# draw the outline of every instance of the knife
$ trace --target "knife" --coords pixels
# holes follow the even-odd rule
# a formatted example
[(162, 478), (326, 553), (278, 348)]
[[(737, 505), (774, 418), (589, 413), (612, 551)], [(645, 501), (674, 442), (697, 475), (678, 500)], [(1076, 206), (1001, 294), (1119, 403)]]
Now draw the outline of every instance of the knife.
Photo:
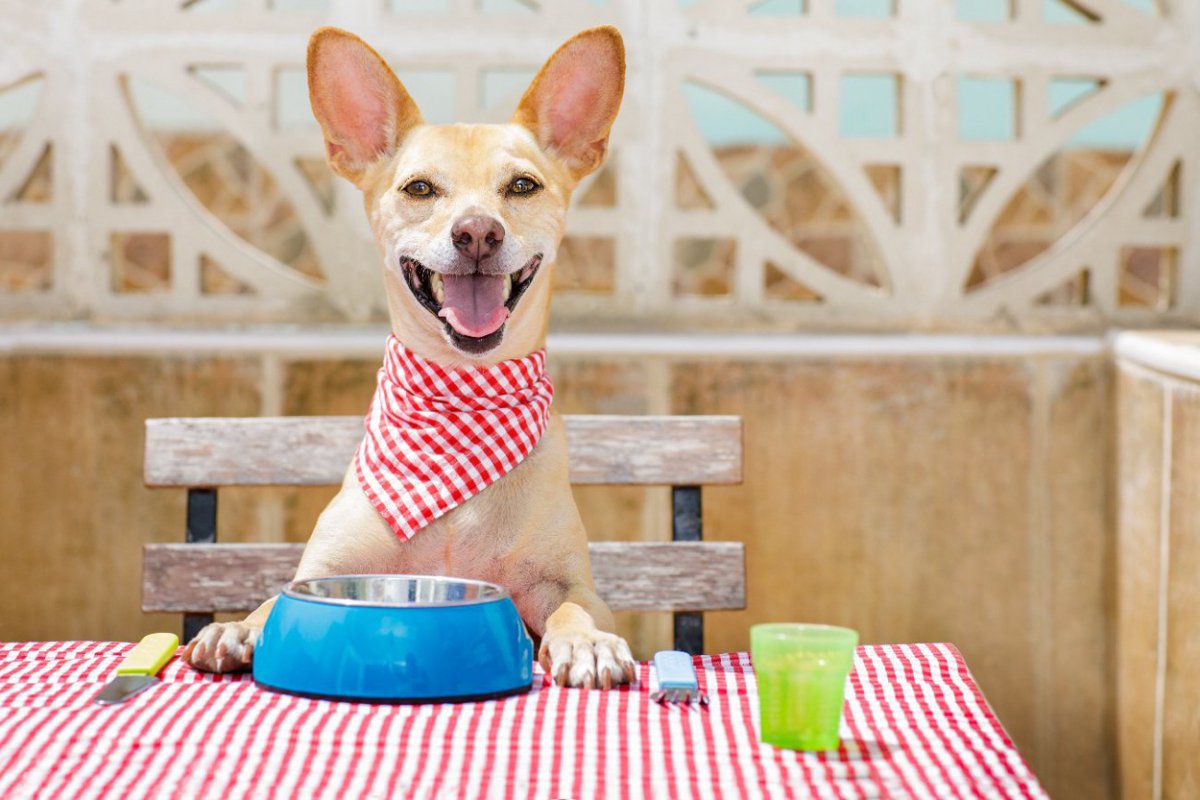
[(178, 637), (171, 633), (154, 633), (146, 636), (132, 649), (117, 667), (117, 675), (105, 685), (92, 701), (99, 704), (117, 704), (161, 682), (156, 675), (175, 653), (179, 643)]

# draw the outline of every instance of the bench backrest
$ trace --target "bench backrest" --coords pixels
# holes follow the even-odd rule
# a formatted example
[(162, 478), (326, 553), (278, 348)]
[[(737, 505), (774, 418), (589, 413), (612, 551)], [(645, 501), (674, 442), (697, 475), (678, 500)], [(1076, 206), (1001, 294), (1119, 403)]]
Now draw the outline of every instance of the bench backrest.
[[(363, 417), (318, 417), (149, 419), (146, 423), (145, 484), (154, 487), (209, 487), (263, 485), (307, 486), (340, 484), (347, 466), (363, 436)], [(728, 416), (613, 416), (569, 415), (564, 418), (567, 433), (571, 482), (577, 484), (655, 485), (707, 485), (740, 483), (742, 478), (741, 418)]]
[[(362, 417), (324, 417), (151, 419), (146, 422), (145, 481), (148, 486), (188, 488), (187, 544), (149, 544), (143, 550), (143, 610), (184, 613), (184, 635), (189, 639), (218, 612), (250, 611), (291, 579), (304, 546), (299, 544), (216, 544), (216, 489), (231, 486), (337, 486), (363, 435)], [(702, 611), (745, 608), (744, 547), (738, 542), (702, 542), (700, 486), (742, 482), (741, 418), (726, 416), (568, 416), (564, 417), (568, 440), (570, 480), (575, 484), (672, 485), (672, 542), (595, 542), (589, 546), (597, 590), (613, 610), (661, 610), (675, 612), (676, 648), (702, 652)]]

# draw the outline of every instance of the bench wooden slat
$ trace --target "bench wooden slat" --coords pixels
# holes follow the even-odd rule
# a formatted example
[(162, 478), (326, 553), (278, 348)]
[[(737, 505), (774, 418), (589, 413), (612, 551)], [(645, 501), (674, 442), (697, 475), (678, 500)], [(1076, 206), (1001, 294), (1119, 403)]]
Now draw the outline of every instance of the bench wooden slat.
[[(323, 416), (317, 417), (233, 418), (167, 418), (146, 420), (145, 484), (152, 487), (216, 487), (238, 485), (339, 485), (363, 434), (362, 417)], [(741, 483), (742, 456), (741, 418), (734, 416), (646, 416), (566, 415), (565, 419), (570, 457), (570, 480), (579, 484), (698, 485)]]
[[(614, 611), (689, 611), (745, 608), (744, 545), (733, 542), (650, 543), (646, 542), (596, 542), (589, 545), (591, 563), (598, 593)], [(304, 544), (146, 544), (143, 553), (143, 610), (149, 612), (245, 612), (255, 608), (293, 578)]]

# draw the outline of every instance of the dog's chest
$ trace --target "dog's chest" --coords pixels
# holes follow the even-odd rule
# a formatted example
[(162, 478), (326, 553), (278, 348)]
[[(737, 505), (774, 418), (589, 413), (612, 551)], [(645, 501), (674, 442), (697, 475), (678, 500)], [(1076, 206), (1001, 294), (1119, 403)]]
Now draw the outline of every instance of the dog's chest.
[(560, 476), (554, 468), (556, 451), (562, 448), (561, 429), (554, 424), (525, 460), (481, 492), (432, 522), (403, 545), (404, 570), (422, 574), (436, 574), (483, 579), (499, 579), (515, 554), (532, 545), (541, 519), (545, 519), (548, 504), (561, 502), (563, 488), (569, 493), (565, 469)]

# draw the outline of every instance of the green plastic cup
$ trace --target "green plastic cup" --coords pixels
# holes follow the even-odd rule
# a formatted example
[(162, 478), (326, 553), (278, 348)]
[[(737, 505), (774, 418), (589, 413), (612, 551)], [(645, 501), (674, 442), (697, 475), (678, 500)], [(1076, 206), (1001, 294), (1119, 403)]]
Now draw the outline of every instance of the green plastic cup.
[(839, 743), (838, 729), (843, 706), (845, 682), (852, 666), (859, 633), (855, 630), (827, 625), (781, 623), (753, 625), (751, 629), (751, 654), (758, 687), (760, 715), (760, 738), (763, 742), (787, 749), (813, 751), (836, 749)]

